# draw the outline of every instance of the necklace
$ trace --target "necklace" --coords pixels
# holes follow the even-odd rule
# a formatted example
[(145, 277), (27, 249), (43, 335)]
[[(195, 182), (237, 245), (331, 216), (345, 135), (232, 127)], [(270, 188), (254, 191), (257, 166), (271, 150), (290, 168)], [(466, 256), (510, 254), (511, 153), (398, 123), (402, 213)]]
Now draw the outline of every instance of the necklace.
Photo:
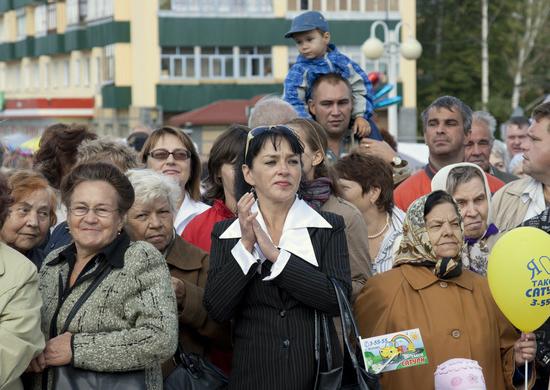
[(389, 224), (389, 215), (390, 214), (386, 213), (386, 222), (382, 229), (377, 233), (373, 235), (368, 235), (368, 239), (373, 239), (378, 237), (383, 234), (386, 229), (388, 228)]

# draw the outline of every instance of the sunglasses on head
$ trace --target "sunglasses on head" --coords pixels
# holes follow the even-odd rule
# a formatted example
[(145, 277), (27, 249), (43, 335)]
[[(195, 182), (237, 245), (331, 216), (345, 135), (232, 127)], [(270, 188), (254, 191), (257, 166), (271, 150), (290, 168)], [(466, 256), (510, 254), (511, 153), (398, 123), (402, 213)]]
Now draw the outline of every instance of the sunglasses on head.
[(245, 156), (245, 162), (247, 156), (250, 143), (254, 137), (256, 137), (264, 133), (278, 129), (282, 132), (296, 136), (293, 130), (283, 125), (275, 125), (271, 126), (267, 126), (257, 127), (248, 132), (246, 144), (244, 158)]
[(171, 152), (165, 149), (157, 149), (150, 152), (148, 155), (157, 160), (166, 160), (171, 154), (175, 160), (182, 161), (188, 160), (191, 156), (191, 152), (185, 149), (176, 149)]

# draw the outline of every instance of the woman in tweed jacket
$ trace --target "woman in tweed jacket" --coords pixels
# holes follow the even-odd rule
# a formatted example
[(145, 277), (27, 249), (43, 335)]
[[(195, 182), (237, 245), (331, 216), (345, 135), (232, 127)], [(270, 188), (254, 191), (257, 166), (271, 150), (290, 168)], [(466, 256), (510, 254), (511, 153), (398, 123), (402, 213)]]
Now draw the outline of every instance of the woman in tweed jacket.
[[(55, 367), (69, 364), (80, 369), (102, 372), (120, 372), (145, 370), (146, 389), (162, 389), (161, 363), (174, 353), (177, 342), (177, 319), (175, 298), (165, 260), (153, 246), (145, 242), (132, 242), (122, 228), (126, 213), (134, 201), (134, 191), (128, 179), (115, 167), (104, 163), (78, 165), (68, 176), (62, 184), (62, 198), (68, 209), (68, 224), (75, 242), (50, 253), (40, 272), (40, 292), (43, 300), (42, 329), (47, 341), (45, 351), (31, 362), (30, 370), (36, 372), (34, 388), (52, 389)], [(107, 275), (77, 311), (73, 319), (67, 325), (67, 318), (78, 299), (88, 287), (105, 269)]]

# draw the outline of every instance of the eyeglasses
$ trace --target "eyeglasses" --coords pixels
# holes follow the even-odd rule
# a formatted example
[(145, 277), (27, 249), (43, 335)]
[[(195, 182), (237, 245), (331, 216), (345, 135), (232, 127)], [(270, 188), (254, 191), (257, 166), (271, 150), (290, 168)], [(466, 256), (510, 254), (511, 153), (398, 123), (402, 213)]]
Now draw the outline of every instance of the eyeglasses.
[(245, 162), (247, 156), (250, 143), (254, 137), (256, 137), (266, 132), (272, 131), (278, 129), (281, 133), (285, 133), (290, 135), (296, 138), (296, 135), (293, 130), (283, 125), (275, 125), (271, 126), (267, 126), (257, 127), (248, 132), (246, 144), (244, 158), (245, 156)]
[(150, 152), (149, 155), (153, 158), (159, 160), (166, 160), (171, 154), (175, 160), (181, 161), (185, 161), (191, 157), (191, 152), (185, 149), (176, 149), (171, 152), (165, 149), (157, 149)]
[(90, 210), (98, 217), (105, 218), (110, 216), (116, 212), (120, 209), (111, 209), (104, 207), (90, 208), (86, 206), (78, 206), (74, 207), (70, 207), (69, 212), (76, 216), (83, 216), (87, 215)]

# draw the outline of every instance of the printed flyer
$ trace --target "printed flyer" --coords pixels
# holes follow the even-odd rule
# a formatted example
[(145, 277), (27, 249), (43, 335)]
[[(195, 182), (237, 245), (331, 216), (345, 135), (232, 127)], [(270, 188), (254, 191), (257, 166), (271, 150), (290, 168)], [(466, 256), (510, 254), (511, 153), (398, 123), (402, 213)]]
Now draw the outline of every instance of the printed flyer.
[(361, 339), (361, 344), (365, 365), (368, 371), (375, 374), (421, 365), (428, 364), (428, 360), (419, 329), (413, 329), (374, 337), (365, 339)]

